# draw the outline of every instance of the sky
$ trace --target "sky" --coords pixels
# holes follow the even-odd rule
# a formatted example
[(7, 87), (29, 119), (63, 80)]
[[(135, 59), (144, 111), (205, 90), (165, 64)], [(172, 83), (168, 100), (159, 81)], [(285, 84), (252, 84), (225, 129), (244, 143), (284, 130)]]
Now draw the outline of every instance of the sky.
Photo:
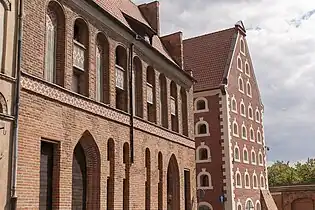
[[(315, 158), (315, 49), (315, 0), (202, 0), (160, 0), (161, 35), (169, 34), (178, 31), (182, 31), (185, 39), (191, 37), (212, 32), (223, 29), (233, 27), (238, 20), (242, 20), (247, 30), (247, 40), (253, 62), (256, 77), (258, 81), (263, 103), (265, 107), (264, 124), (266, 144), (270, 149), (267, 157), (269, 164), (277, 160), (289, 161), (293, 163), (299, 161), (305, 161), (308, 157)], [(151, 2), (146, 0), (132, 0), (137, 4)]]

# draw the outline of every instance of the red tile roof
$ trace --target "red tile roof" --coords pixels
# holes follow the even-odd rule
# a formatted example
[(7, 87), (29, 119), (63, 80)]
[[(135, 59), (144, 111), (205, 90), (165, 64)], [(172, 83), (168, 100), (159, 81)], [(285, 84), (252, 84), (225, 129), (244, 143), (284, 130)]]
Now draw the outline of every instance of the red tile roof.
[[(92, 0), (96, 3), (101, 7), (107, 12), (130, 29), (132, 30), (125, 18), (124, 19), (123, 13), (124, 13), (145, 25), (151, 29), (152, 29), (148, 22), (145, 19), (139, 9), (138, 6), (129, 0)], [(164, 47), (160, 39), (157, 35), (154, 35), (152, 43), (152, 46), (168, 59), (178, 66), (171, 57), (167, 51)]]
[(183, 41), (184, 49), (184, 66), (185, 70), (193, 70), (193, 75), (197, 82), (194, 87), (194, 92), (218, 88), (222, 83), (227, 69), (226, 68), (229, 63), (231, 58), (230, 53), (234, 48), (235, 42), (233, 42), (237, 33), (237, 29), (233, 28), (228, 29), (204, 35), (192, 38), (187, 39)]

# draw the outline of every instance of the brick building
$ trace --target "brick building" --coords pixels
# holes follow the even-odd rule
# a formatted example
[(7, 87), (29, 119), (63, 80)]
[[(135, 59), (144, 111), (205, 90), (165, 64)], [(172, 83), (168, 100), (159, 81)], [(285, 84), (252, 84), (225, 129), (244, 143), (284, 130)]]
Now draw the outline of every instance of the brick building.
[[(23, 1), (22, 48), (19, 118), (17, 180), (17, 209), (26, 209), (168, 209), (177, 210), (197, 208), (195, 180), (195, 149), (193, 121), (193, 79), (190, 73), (183, 70), (183, 51), (182, 36), (180, 32), (161, 37), (159, 33), (159, 2), (154, 2), (137, 6), (128, 0), (46, 0)], [(6, 77), (1, 72), (1, 97), (10, 99), (10, 79), (13, 73), (8, 71)], [(1, 119), (10, 118), (1, 98)], [(9, 78), (6, 87), (2, 88), (3, 82), (2, 78)], [(7, 107), (12, 107), (8, 102)]]
[(185, 69), (192, 70), (197, 82), (194, 88), (194, 110), (196, 153), (196, 169), (199, 210), (227, 209), (248, 210), (261, 209), (261, 190), (268, 190), (265, 152), (265, 143), (263, 125), (263, 106), (254, 72), (253, 65), (246, 40), (246, 31), (242, 22), (238, 22), (234, 27), (224, 30), (184, 40), (184, 61)]

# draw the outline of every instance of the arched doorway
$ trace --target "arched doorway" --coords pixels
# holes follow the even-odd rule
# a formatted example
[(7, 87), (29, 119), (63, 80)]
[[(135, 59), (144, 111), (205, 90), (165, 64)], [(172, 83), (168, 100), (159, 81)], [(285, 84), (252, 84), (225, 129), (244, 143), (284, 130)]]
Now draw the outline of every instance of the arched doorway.
[(167, 175), (167, 209), (170, 210), (180, 210), (180, 188), (179, 169), (178, 164), (175, 155), (172, 155), (169, 162), (168, 166)]
[(100, 209), (100, 155), (99, 150), (91, 134), (86, 130), (75, 147), (73, 154), (72, 171), (72, 209), (75, 210)]
[(314, 206), (314, 201), (312, 199), (308, 198), (304, 198), (300, 199), (297, 199), (292, 202), (292, 210), (313, 210), (315, 209)]

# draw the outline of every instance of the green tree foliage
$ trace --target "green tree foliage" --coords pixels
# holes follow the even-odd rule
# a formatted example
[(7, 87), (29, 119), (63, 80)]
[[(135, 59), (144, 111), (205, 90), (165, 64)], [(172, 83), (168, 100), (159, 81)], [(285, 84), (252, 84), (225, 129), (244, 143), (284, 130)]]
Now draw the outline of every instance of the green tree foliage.
[(307, 184), (315, 184), (315, 159), (307, 159), (309, 160), (304, 163), (298, 162), (294, 165), (290, 166), (289, 162), (278, 161), (276, 162), (272, 165), (268, 167), (269, 186), (281, 186), (286, 185)]

